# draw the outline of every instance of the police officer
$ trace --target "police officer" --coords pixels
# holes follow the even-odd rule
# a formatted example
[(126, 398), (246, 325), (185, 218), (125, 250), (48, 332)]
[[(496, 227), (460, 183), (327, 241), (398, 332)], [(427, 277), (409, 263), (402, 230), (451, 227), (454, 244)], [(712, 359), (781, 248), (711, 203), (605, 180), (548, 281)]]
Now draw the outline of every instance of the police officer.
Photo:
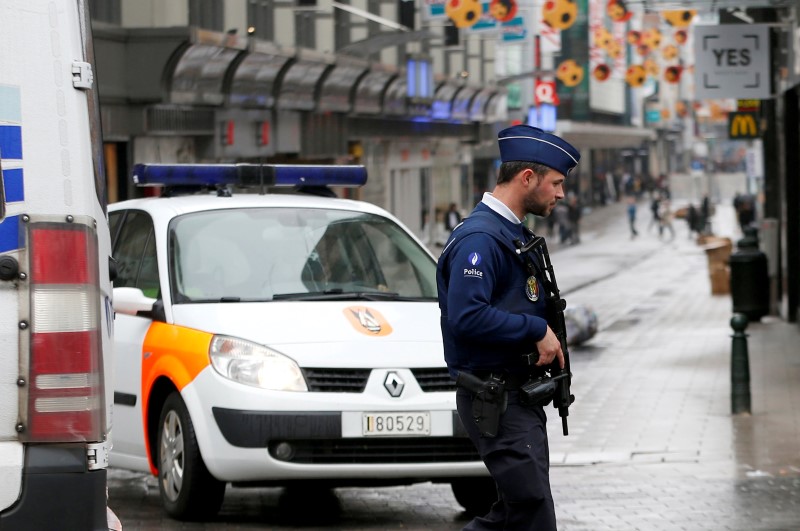
[(545, 413), (542, 405), (521, 403), (519, 386), (543, 372), (543, 368), (554, 363), (563, 369), (565, 364), (560, 342), (547, 322), (542, 272), (531, 273), (514, 249), (534, 237), (521, 221), (528, 213), (546, 217), (564, 196), (564, 180), (579, 162), (580, 155), (574, 147), (559, 137), (530, 126), (518, 125), (500, 131), (498, 141), (502, 163), (493, 192), (484, 194), (482, 200), (450, 237), (438, 262), (437, 281), (445, 359), (452, 377), (464, 372), (485, 381), (491, 378), (504, 383), (505, 390), (499, 424), (495, 436), (484, 434), (473, 417), (474, 391), (459, 385), (457, 392), (457, 409), (462, 422), (497, 485), (499, 498), (487, 515), (473, 519), (464, 530), (556, 530), (556, 520), (549, 480), (549, 456)]

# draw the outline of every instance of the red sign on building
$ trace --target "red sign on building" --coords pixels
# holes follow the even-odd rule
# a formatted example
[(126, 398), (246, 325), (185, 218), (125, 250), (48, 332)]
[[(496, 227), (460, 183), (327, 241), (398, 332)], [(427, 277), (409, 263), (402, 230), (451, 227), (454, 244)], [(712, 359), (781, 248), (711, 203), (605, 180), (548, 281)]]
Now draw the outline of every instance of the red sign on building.
[(547, 104), (558, 105), (559, 101), (556, 89), (556, 81), (543, 81), (538, 79), (535, 80), (534, 93), (534, 99), (535, 105)]

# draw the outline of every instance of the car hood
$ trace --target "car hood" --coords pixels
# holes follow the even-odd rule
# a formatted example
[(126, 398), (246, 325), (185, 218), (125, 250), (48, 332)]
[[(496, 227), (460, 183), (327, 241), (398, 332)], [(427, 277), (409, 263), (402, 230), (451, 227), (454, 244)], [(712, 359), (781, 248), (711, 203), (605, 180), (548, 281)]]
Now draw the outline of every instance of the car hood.
[(295, 359), (301, 366), (370, 367), (425, 367), (444, 366), (442, 339), (440, 327), (440, 311), (436, 302), (331, 301), (317, 302), (275, 301), (259, 303), (212, 303), (175, 305), (172, 312), (174, 324), (213, 333), (237, 337), (265, 345)]

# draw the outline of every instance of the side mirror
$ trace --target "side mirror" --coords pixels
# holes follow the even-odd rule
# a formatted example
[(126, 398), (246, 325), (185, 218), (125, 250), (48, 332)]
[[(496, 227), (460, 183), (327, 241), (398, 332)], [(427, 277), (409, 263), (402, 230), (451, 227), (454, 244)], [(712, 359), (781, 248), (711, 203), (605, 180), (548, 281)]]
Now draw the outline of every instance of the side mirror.
[(134, 316), (140, 315), (150, 317), (152, 314), (153, 306), (156, 301), (155, 298), (146, 297), (141, 289), (128, 287), (113, 288), (113, 307), (116, 312)]

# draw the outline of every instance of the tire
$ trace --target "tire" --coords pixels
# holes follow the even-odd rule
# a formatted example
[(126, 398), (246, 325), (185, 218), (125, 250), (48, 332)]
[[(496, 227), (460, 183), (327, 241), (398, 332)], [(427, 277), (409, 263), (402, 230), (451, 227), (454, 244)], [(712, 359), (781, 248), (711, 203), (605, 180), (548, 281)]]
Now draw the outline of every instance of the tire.
[(223, 502), (226, 484), (214, 478), (208, 471), (203, 461), (197, 442), (192, 422), (187, 409), (178, 392), (172, 392), (165, 402), (159, 418), (157, 444), (158, 482), (162, 505), (169, 516), (179, 520), (196, 520), (212, 517), (217, 514)]
[(459, 479), (451, 481), (451, 487), (456, 500), (464, 509), (469, 516), (483, 516), (487, 514), (494, 503), (498, 499), (498, 495), (496, 485), (494, 481), (491, 477), (472, 477)]

